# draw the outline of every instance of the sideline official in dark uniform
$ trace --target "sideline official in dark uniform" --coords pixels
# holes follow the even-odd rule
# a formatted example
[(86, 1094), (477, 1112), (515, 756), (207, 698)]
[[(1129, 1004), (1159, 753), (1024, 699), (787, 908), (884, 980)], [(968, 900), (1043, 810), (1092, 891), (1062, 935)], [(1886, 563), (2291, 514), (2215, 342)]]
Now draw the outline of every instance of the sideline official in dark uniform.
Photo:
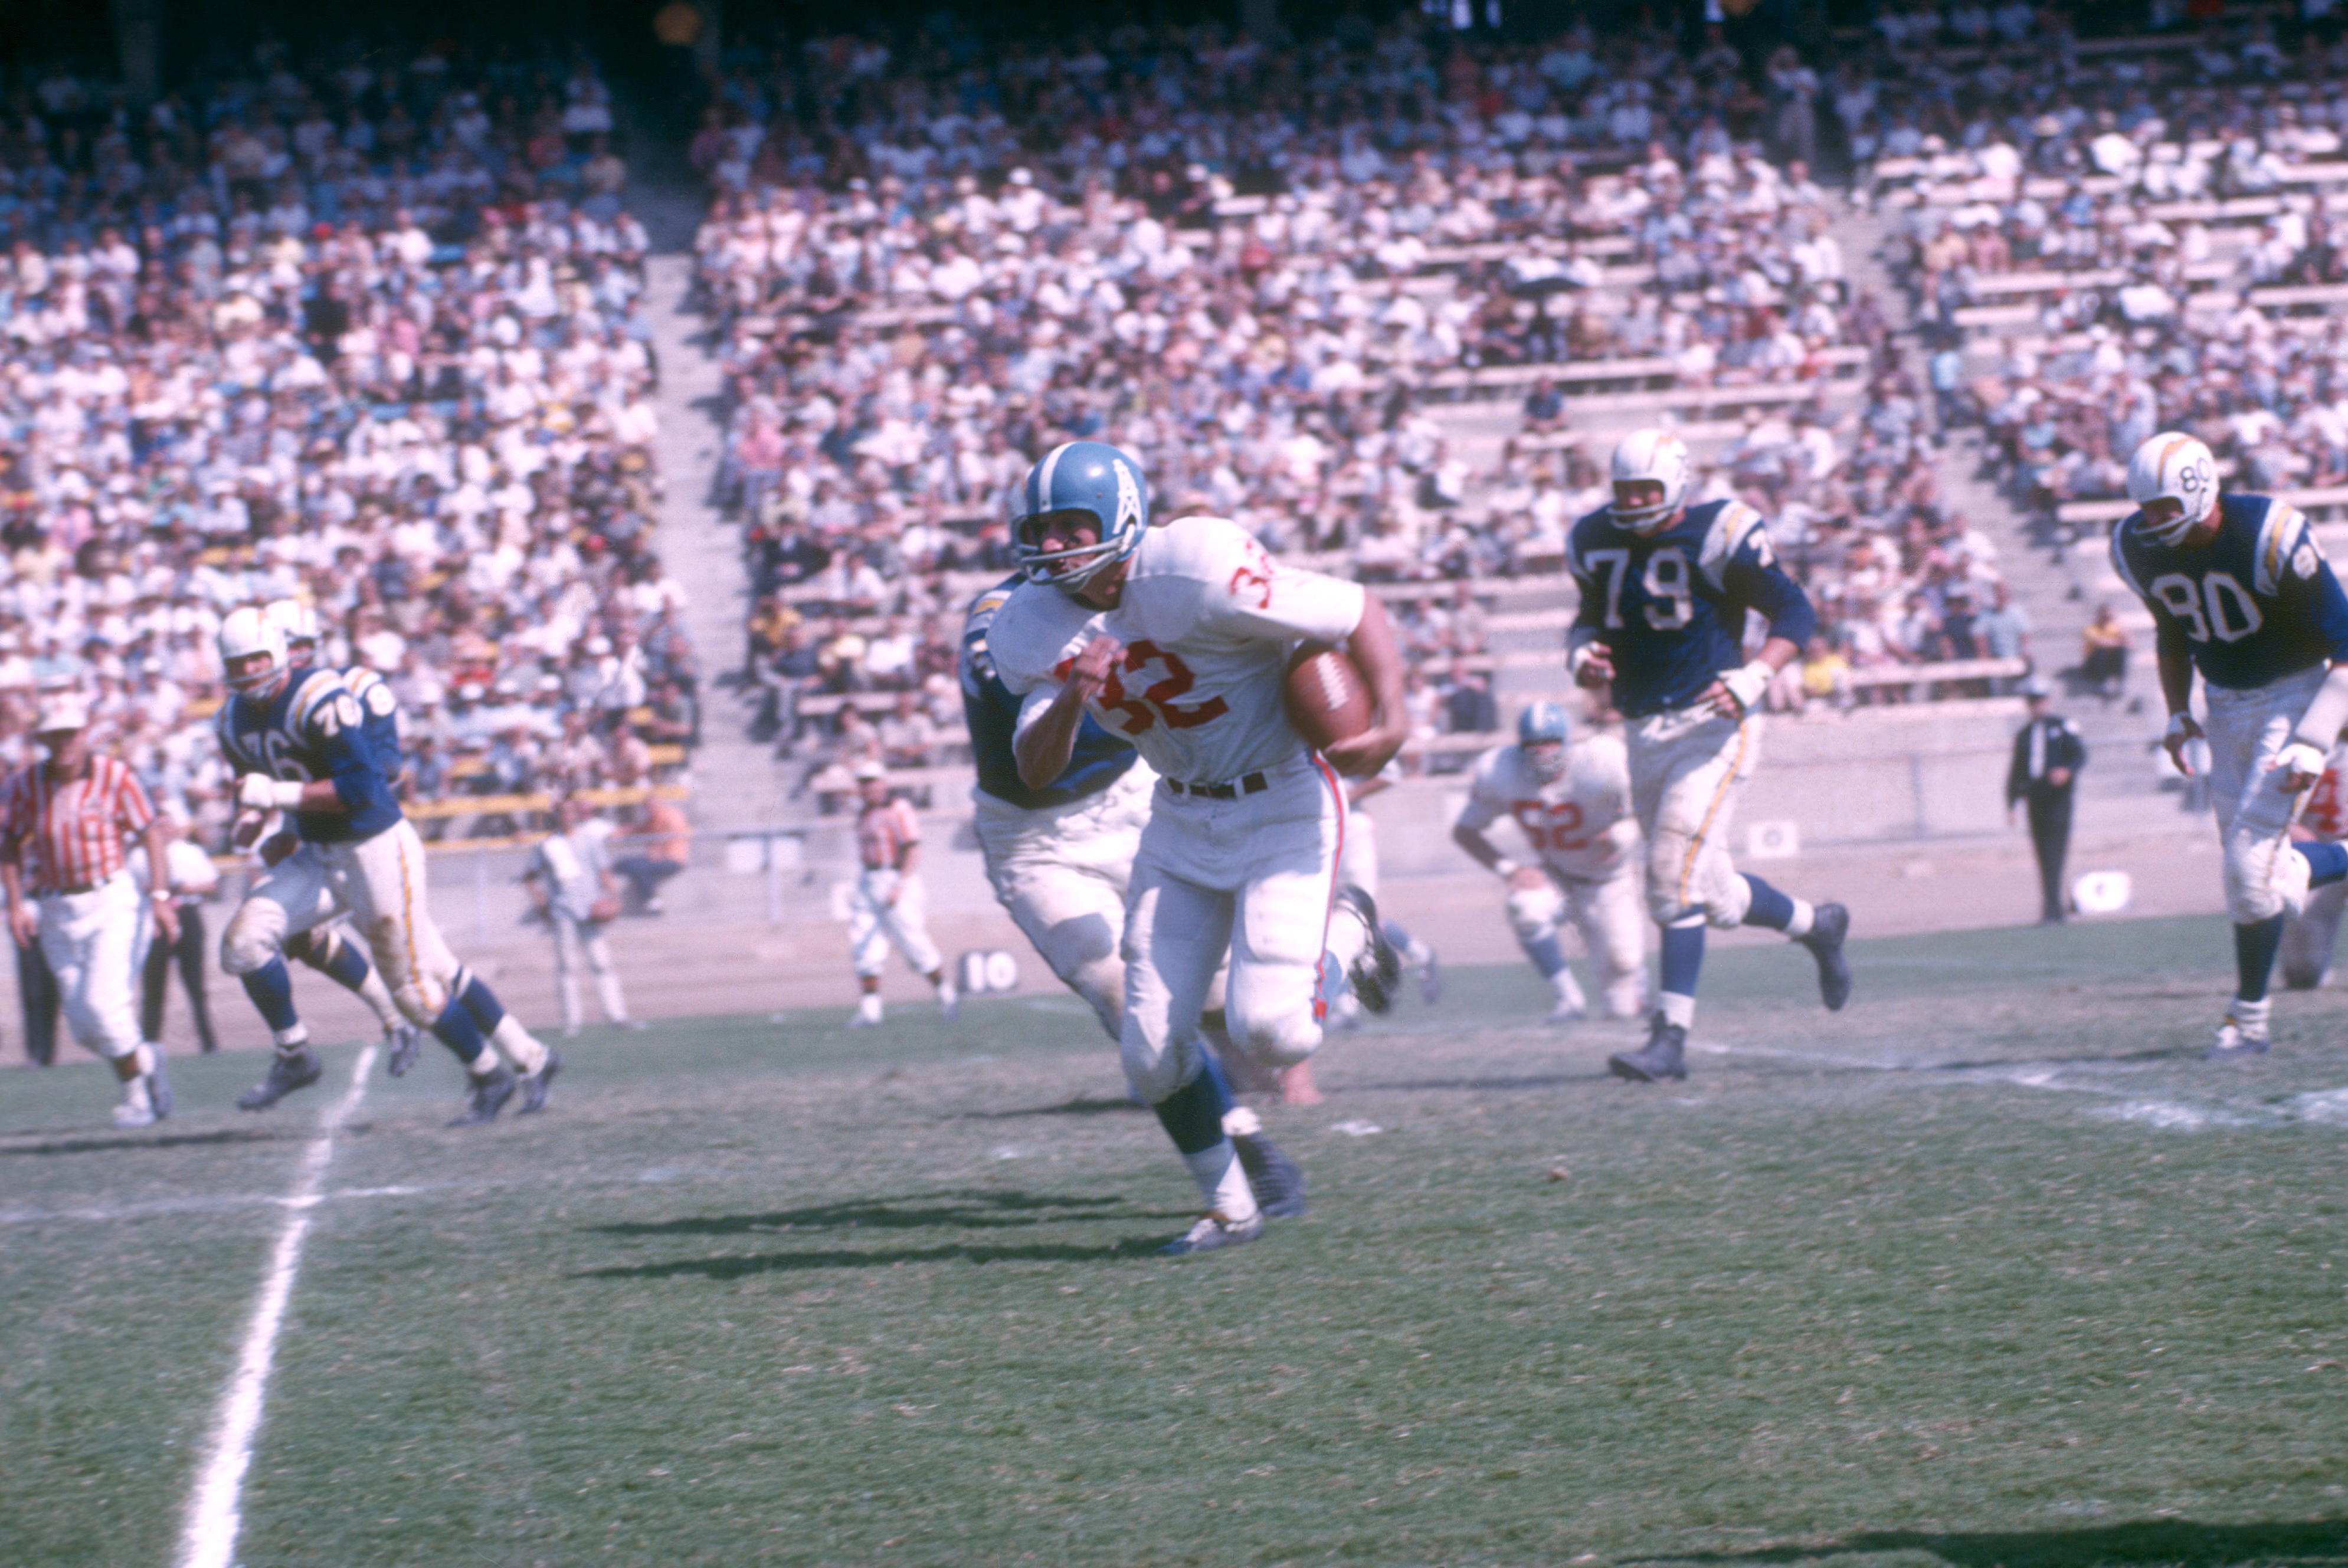
[(2073, 799), (2078, 773), (2087, 761), (2085, 744), (2066, 720), (2051, 712), (2052, 688), (2042, 679), (2026, 682), (2023, 692), (2028, 701), (2029, 723), (2015, 737), (2005, 792), (2008, 823), (2013, 823), (2016, 804), (2026, 804), (2029, 828), (2039, 868), (2042, 892), (2042, 923), (2061, 923), (2069, 908), (2065, 886), (2065, 870), (2073, 816)]

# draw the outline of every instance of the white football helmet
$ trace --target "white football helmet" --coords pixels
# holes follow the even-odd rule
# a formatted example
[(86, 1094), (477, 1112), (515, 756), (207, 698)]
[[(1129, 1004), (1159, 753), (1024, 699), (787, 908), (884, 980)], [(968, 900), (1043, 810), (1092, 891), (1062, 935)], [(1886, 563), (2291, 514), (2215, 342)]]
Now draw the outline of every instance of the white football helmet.
[[(261, 607), (244, 606), (232, 610), (222, 621), (216, 638), (228, 687), (238, 693), (258, 697), (273, 695), (289, 671), (284, 625)], [(238, 661), (260, 654), (267, 654), (267, 662), (239, 672)]]
[(2138, 528), (2163, 545), (2175, 545), (2215, 510), (2219, 500), (2218, 475), (2212, 453), (2203, 442), (2174, 430), (2155, 435), (2140, 445), (2131, 458), (2127, 478), (2127, 497), (2139, 507), (2164, 497), (2178, 500), (2182, 506), (2175, 519), (2157, 525), (2139, 517)]
[(1611, 508), (1614, 521), (1643, 536), (1659, 530), (1681, 511), (1689, 487), (1692, 465), (1687, 447), (1680, 438), (1665, 430), (1650, 428), (1633, 432), (1617, 446), (1611, 459), (1612, 481), (1654, 481), (1663, 485), (1663, 496), (1660, 505), (1634, 508), (1625, 507), (1618, 499)]
[(296, 645), (304, 644), (314, 652), (320, 640), (318, 617), (314, 608), (294, 600), (284, 599), (273, 601), (265, 607), (264, 613), (282, 629), (289, 658), (295, 653)]

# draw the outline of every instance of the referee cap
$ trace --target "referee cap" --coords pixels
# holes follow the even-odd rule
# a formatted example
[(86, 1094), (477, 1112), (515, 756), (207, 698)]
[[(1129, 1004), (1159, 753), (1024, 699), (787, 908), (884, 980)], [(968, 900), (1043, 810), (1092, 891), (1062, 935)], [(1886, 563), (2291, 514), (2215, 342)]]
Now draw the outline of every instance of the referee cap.
[(87, 706), (79, 696), (72, 693), (57, 693), (44, 698), (37, 710), (34, 728), (36, 734), (82, 730), (88, 726)]

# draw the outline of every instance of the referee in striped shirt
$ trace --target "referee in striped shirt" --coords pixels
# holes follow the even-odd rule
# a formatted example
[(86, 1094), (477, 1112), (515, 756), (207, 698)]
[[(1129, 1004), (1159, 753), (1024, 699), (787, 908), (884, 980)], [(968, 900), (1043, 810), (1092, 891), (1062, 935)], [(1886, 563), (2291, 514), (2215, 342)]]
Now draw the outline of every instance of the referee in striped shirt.
[(125, 763), (92, 755), (87, 712), (79, 696), (62, 692), (44, 698), (36, 721), (36, 739), (46, 757), (11, 776), (0, 794), (0, 885), (6, 888), (10, 930), (20, 947), (38, 944), (55, 975), (68, 1025), (79, 1043), (109, 1061), (122, 1086), (113, 1122), (121, 1128), (147, 1127), (170, 1113), (172, 1101), (160, 1050), (141, 1041), (134, 1000), (141, 897), (127, 867), (127, 841), (142, 836), (149, 860), (156, 929), (166, 942), (176, 940), (177, 915), (169, 900), (168, 837), (145, 791)]

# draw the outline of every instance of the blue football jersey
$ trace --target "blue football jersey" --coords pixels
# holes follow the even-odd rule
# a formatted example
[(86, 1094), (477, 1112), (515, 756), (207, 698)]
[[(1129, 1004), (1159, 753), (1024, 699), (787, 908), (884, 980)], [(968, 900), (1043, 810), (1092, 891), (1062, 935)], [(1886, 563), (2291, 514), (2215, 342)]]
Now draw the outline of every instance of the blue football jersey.
[(2141, 532), (2134, 513), (2115, 527), (2110, 545), (2115, 571), (2150, 609), (2163, 651), (2187, 654), (2209, 685), (2232, 690), (2254, 689), (2319, 664), (2348, 659), (2348, 603), (2303, 514), (2289, 504), (2262, 496), (2220, 495), (2219, 534), (2199, 548), (2162, 544)]
[(1627, 717), (1640, 717), (1689, 706), (1722, 674), (1744, 664), (1743, 638), (1747, 611), (1758, 611), (1767, 620), (1771, 633), (1804, 645), (1815, 630), (1816, 615), (1804, 591), (1776, 563), (1761, 516), (1750, 507), (1733, 498), (1688, 507), (1672, 527), (1645, 538), (1617, 523), (1609, 508), (1601, 508), (1577, 521), (1569, 538), (1568, 560), (1581, 597), (1574, 626), (1592, 632), (1612, 657), (1615, 706)]
[(989, 794), (1026, 810), (1059, 806), (1101, 792), (1125, 774), (1139, 758), (1130, 744), (1096, 722), (1089, 712), (1084, 717), (1067, 768), (1047, 787), (1034, 790), (1020, 780), (1014, 742), (1022, 700), (1002, 682), (987, 650), (986, 634), (995, 614), (1023, 579), (1015, 576), (979, 595), (969, 609), (962, 644), (960, 679), (980, 788)]
[(403, 815), (391, 786), (401, 764), (395, 739), (385, 751), (379, 729), (371, 730), (367, 712), (335, 670), (296, 669), (275, 696), (263, 701), (233, 693), (220, 710), (215, 723), (221, 752), (237, 774), (259, 773), (282, 780), (333, 780), (346, 809), (344, 813), (298, 812), (292, 815), (296, 833), (305, 841), (323, 844), (364, 841), (396, 824)]

